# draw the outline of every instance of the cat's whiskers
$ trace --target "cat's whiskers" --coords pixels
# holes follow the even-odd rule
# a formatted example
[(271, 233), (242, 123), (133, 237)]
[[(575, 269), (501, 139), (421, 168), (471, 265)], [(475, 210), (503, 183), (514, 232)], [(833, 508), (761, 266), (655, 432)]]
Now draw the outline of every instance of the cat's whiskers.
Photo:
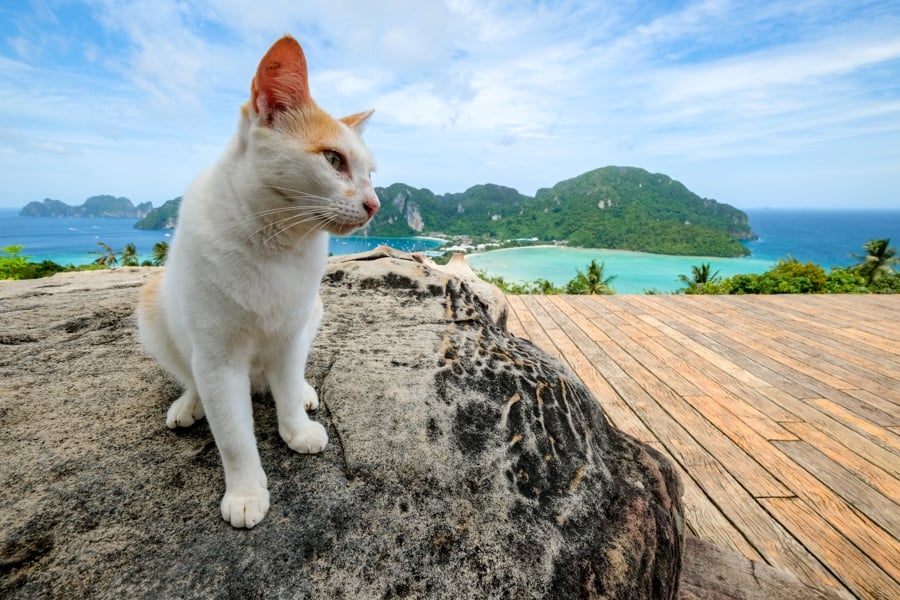
[(312, 223), (312, 225), (300, 240), (305, 239), (308, 234), (313, 231), (324, 228), (325, 224), (331, 221), (330, 217), (333, 216), (333, 209), (328, 208), (324, 208), (316, 211), (311, 211), (300, 214), (292, 215), (268, 224), (259, 229), (258, 233), (270, 228), (275, 229), (272, 233), (262, 241), (263, 246), (276, 239), (286, 232), (299, 226), (308, 223)]

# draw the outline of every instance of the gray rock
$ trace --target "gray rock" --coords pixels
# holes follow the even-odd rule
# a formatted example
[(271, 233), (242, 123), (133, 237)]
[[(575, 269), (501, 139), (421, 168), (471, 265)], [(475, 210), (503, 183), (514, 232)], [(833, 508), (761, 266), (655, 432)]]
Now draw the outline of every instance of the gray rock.
[(527, 342), (507, 335), (466, 281), (412, 256), (384, 251), (332, 259), (322, 290), (327, 316), (310, 358), (308, 375), (323, 401), (316, 418), (327, 426), (331, 443), (322, 455), (298, 456), (280, 440), (271, 399), (255, 398), (256, 434), (270, 486), (272, 510), (254, 530), (234, 530), (218, 516), (218, 501), (224, 486), (219, 458), (205, 420), (182, 432), (165, 428), (165, 412), (180, 391), (137, 345), (133, 314), (137, 290), (152, 268), (58, 275), (46, 280), (0, 283), (0, 450), (4, 455), (0, 477), (0, 596), (34, 597), (549, 598), (674, 598), (677, 590), (683, 548), (680, 485), (671, 465), (654, 451), (609, 426), (596, 399), (562, 365)]

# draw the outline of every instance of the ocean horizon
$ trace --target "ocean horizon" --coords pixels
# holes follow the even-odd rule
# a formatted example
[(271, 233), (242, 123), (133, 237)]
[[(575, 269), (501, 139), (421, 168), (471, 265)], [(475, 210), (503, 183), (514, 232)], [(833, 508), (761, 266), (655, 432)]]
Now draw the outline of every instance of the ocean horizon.
[[(743, 242), (751, 252), (751, 257), (730, 258), (658, 255), (631, 251), (540, 246), (490, 251), (467, 256), (472, 267), (491, 276), (501, 276), (512, 283), (546, 279), (561, 287), (592, 260), (603, 261), (606, 276), (616, 276), (611, 285), (617, 293), (672, 292), (684, 287), (678, 280), (680, 274), (690, 275), (692, 266), (708, 262), (721, 277), (744, 273), (760, 273), (769, 269), (780, 259), (791, 256), (802, 262), (813, 262), (826, 268), (847, 267), (859, 261), (851, 255), (864, 253), (863, 246), (868, 240), (890, 238), (894, 247), (900, 244), (900, 210), (821, 210), (745, 209), (758, 240)], [(103, 252), (97, 242), (104, 242), (119, 253), (127, 243), (134, 243), (142, 260), (150, 258), (152, 246), (159, 241), (171, 241), (171, 231), (146, 231), (134, 229), (135, 219), (65, 217), (55, 218), (18, 216), (19, 209), (0, 209), (0, 248), (12, 245), (24, 245), (22, 254), (36, 261), (52, 260), (61, 264), (90, 264)], [(330, 251), (336, 255), (366, 251), (384, 243), (405, 252), (434, 250), (441, 242), (428, 238), (332, 237)]]

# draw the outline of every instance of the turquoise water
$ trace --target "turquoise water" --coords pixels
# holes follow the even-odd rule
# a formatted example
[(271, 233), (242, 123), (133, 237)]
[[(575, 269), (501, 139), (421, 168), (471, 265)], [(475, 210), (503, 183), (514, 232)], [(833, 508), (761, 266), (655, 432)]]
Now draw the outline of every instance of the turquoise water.
[(828, 269), (835, 266), (849, 266), (858, 262), (851, 254), (862, 253), (865, 242), (872, 239), (890, 238), (894, 247), (900, 246), (900, 211), (811, 211), (757, 210), (747, 211), (752, 229), (759, 235), (759, 240), (745, 243), (752, 253), (752, 257), (731, 259), (656, 255), (626, 251), (561, 248), (527, 248), (496, 251), (469, 256), (468, 261), (471, 266), (493, 276), (501, 276), (508, 281), (532, 281), (542, 277), (561, 287), (574, 277), (577, 269), (584, 269), (592, 259), (604, 262), (604, 276), (616, 275), (611, 284), (618, 294), (641, 293), (651, 290), (670, 292), (684, 287), (677, 278), (682, 274), (690, 276), (692, 266), (707, 262), (723, 277), (741, 273), (761, 273), (769, 269), (781, 258), (791, 256), (803, 262), (811, 261)]
[[(101, 241), (120, 253), (126, 244), (134, 242), (141, 260), (151, 259), (151, 250), (154, 244), (161, 241), (171, 241), (171, 231), (150, 231), (133, 229), (136, 219), (89, 218), (51, 218), (19, 217), (17, 209), (0, 209), (0, 248), (12, 245), (24, 245), (22, 254), (34, 261), (51, 260), (63, 265), (79, 265), (92, 263), (103, 249), (97, 244)], [(429, 251), (443, 244), (439, 241), (425, 238), (331, 237), (330, 252), (335, 255), (356, 253), (372, 249), (381, 244), (389, 245), (404, 251)]]
[(673, 291), (683, 286), (678, 280), (679, 274), (691, 275), (691, 266), (710, 261), (713, 271), (719, 270), (722, 277), (742, 273), (760, 273), (769, 269), (773, 263), (769, 260), (754, 258), (733, 259), (669, 256), (624, 251), (544, 247), (502, 250), (468, 256), (467, 260), (472, 267), (493, 276), (501, 276), (508, 281), (529, 281), (539, 278), (547, 279), (559, 287), (575, 277), (577, 268), (584, 271), (587, 264), (593, 259), (604, 263), (604, 276), (617, 276), (610, 284), (616, 292), (624, 294), (641, 293), (652, 290), (663, 292)]
[[(748, 210), (751, 226), (761, 239), (746, 244), (752, 253), (752, 257), (733, 259), (669, 256), (609, 250), (558, 248), (530, 248), (496, 251), (470, 256), (468, 260), (473, 267), (512, 281), (531, 281), (543, 277), (558, 285), (563, 285), (574, 277), (576, 268), (584, 269), (592, 258), (605, 263), (605, 275), (616, 275), (611, 285), (619, 293), (641, 293), (648, 290), (668, 292), (684, 287), (678, 280), (680, 274), (690, 275), (692, 266), (707, 262), (723, 276), (745, 273), (759, 273), (769, 269), (779, 259), (790, 255), (802, 261), (812, 261), (825, 267), (848, 266), (858, 261), (849, 254), (863, 252), (863, 244), (870, 239), (891, 238), (893, 246), (900, 247), (900, 211), (810, 211)], [(133, 219), (47, 218), (19, 217), (17, 209), (0, 209), (0, 247), (16, 244), (25, 246), (24, 254), (35, 260), (49, 259), (64, 264), (87, 264), (98, 257), (90, 251), (100, 251), (97, 241), (103, 241), (119, 252), (128, 243), (134, 242), (142, 259), (149, 258), (151, 249), (156, 242), (170, 239), (171, 232), (135, 230)], [(352, 238), (331, 239), (331, 252), (336, 255), (365, 251), (382, 243), (406, 251), (427, 251), (441, 245), (438, 241), (421, 238)]]

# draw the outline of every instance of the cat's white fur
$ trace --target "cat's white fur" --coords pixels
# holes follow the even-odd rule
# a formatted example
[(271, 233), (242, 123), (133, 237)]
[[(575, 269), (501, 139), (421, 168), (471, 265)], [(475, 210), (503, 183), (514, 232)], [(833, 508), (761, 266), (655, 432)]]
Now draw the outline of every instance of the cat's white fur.
[(140, 338), (146, 349), (184, 386), (184, 394), (171, 405), (166, 421), (169, 428), (186, 427), (206, 415), (221, 456), (225, 473), (225, 493), (220, 504), (223, 518), (236, 527), (254, 527), (269, 510), (269, 494), (254, 435), (251, 388), (269, 388), (275, 401), (280, 435), (291, 448), (300, 453), (319, 453), (327, 446), (326, 428), (307, 417), (306, 410), (318, 407), (316, 391), (303, 379), (308, 353), (323, 313), (317, 292), (328, 258), (328, 232), (344, 234), (366, 224), (379, 206), (369, 178), (374, 164), (357, 131), (371, 113), (362, 113), (339, 120), (330, 119), (309, 97), (305, 60), (297, 42), (287, 36), (275, 44), (263, 60), (253, 82), (250, 102), (242, 110), (238, 131), (217, 163), (197, 178), (182, 199), (178, 223), (162, 280), (151, 281), (142, 292), (138, 312)]

